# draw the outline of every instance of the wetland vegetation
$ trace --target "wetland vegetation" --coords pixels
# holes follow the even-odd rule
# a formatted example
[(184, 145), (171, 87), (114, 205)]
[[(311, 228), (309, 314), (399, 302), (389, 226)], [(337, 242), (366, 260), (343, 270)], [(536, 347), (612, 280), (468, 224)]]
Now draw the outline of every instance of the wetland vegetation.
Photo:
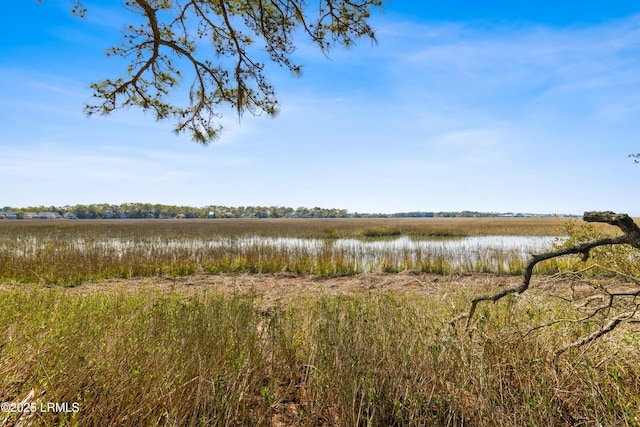
[[(40, 406), (49, 402), (70, 404), (63, 410), (0, 413), (0, 426), (19, 425), (81, 426), (200, 425), (414, 426), (437, 425), (507, 426), (540, 425), (640, 425), (640, 340), (633, 328), (623, 328), (586, 347), (569, 351), (555, 361), (551, 356), (564, 339), (584, 335), (597, 326), (576, 320), (579, 316), (565, 292), (576, 292), (575, 284), (562, 288), (547, 275), (572, 267), (569, 262), (541, 267), (541, 288), (479, 309), (473, 330), (465, 331), (450, 321), (466, 309), (473, 295), (505, 286), (505, 281), (517, 281), (520, 256), (507, 247), (487, 255), (495, 264), (453, 260), (444, 250), (432, 256), (448, 268), (425, 270), (426, 247), (419, 261), (403, 252), (412, 244), (433, 240), (434, 236), (456, 236), (459, 242), (470, 236), (562, 236), (565, 219), (304, 220), (126, 221), (18, 221), (1, 223), (0, 372), (0, 402)], [(383, 253), (370, 272), (359, 272), (339, 242), (378, 248), (400, 239), (407, 244), (400, 251)], [(313, 293), (299, 289), (286, 299), (266, 298), (263, 286), (285, 273), (288, 283), (314, 283)], [(207, 282), (207, 277), (221, 277), (235, 285), (226, 290)], [(175, 286), (161, 290), (150, 284), (175, 277)], [(285, 244), (276, 240), (313, 242), (312, 247)], [(188, 276), (197, 274), (205, 285), (190, 286)], [(344, 280), (358, 280), (356, 288), (339, 289)], [(147, 276), (147, 285), (128, 285), (138, 276)], [(510, 270), (490, 270), (511, 258)]]
[[(56, 220), (0, 221), (0, 280), (73, 286), (87, 281), (157, 275), (184, 276), (198, 272), (217, 273), (283, 273), (308, 274), (323, 277), (364, 273), (414, 271), (444, 274), (470, 272), (521, 273), (528, 254), (550, 245), (564, 219), (468, 219), (290, 219), (172, 220), (116, 220), (76, 221)], [(548, 272), (557, 270), (557, 266), (548, 264)]]

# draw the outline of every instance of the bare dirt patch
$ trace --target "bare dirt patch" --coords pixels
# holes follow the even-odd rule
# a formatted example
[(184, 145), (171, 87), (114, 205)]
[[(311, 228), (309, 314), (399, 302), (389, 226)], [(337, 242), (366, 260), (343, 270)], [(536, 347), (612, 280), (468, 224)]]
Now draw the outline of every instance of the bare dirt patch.
[[(99, 282), (89, 282), (73, 287), (54, 287), (71, 293), (86, 294), (150, 291), (175, 292), (188, 296), (208, 292), (255, 294), (268, 303), (283, 302), (297, 297), (310, 296), (347, 294), (375, 291), (388, 291), (396, 293), (435, 294), (442, 294), (444, 289), (462, 288), (481, 290), (487, 286), (495, 287), (512, 286), (522, 279), (517, 276), (502, 276), (487, 274), (444, 275), (404, 272), (387, 274), (367, 274), (322, 278), (306, 275), (278, 274), (199, 274), (183, 277), (166, 277), (160, 276), (123, 279), (112, 279)], [(18, 287), (44, 286), (7, 283), (0, 285), (0, 289), (8, 289)]]

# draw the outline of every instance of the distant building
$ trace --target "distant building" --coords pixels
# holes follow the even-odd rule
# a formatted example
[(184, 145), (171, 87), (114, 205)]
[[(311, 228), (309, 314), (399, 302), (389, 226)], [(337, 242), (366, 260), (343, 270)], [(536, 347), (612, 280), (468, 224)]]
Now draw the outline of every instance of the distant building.
[(38, 217), (41, 219), (61, 219), (63, 218), (59, 213), (55, 212), (42, 212), (44, 213), (40, 213)]

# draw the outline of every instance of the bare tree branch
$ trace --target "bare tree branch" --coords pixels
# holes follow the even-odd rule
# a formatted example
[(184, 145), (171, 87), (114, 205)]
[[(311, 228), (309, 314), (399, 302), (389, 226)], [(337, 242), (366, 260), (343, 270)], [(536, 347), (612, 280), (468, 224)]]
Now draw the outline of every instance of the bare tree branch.
[[(496, 302), (508, 295), (523, 293), (529, 288), (534, 268), (539, 262), (558, 257), (574, 254), (582, 254), (585, 261), (588, 257), (590, 250), (599, 246), (627, 244), (640, 249), (640, 229), (628, 215), (609, 212), (585, 212), (582, 219), (586, 222), (595, 222), (606, 223), (617, 227), (625, 234), (615, 237), (607, 237), (588, 241), (540, 254), (532, 254), (526, 266), (522, 281), (520, 285), (504, 289), (496, 293), (479, 296), (473, 299), (468, 313), (462, 315), (455, 319), (454, 322), (466, 318), (466, 329), (470, 327), (476, 309), (479, 303), (486, 301)], [(608, 323), (588, 336), (580, 339), (569, 345), (560, 349), (556, 353), (556, 357), (569, 349), (587, 344), (597, 339), (616, 328), (620, 323), (633, 319), (639, 311), (637, 304), (633, 310), (621, 313), (609, 319)], [(612, 292), (602, 289), (602, 296), (605, 301), (600, 305), (592, 309), (591, 313), (578, 321), (586, 321), (602, 311), (610, 310), (616, 298), (627, 297), (634, 298), (640, 296), (640, 290), (617, 292)], [(546, 324), (550, 325), (563, 321), (558, 320)]]
[(555, 359), (565, 352), (570, 349), (577, 348), (592, 342), (615, 329), (620, 324), (623, 322), (634, 318), (638, 311), (638, 306), (633, 311), (621, 313), (611, 318), (607, 324), (593, 333), (555, 351), (554, 358)]

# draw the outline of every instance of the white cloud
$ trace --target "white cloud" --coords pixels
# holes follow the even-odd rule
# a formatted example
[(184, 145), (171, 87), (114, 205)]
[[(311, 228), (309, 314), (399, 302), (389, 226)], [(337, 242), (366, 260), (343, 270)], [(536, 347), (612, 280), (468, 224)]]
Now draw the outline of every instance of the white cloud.
[(303, 79), (292, 79), (285, 73), (274, 75), (282, 103), (282, 114), (275, 120), (245, 116), (240, 124), (232, 111), (220, 121), (226, 127), (220, 140), (206, 149), (171, 133), (171, 123), (158, 123), (136, 110), (120, 111), (108, 117), (85, 118), (81, 110), (89, 94), (88, 81), (65, 76), (63, 65), (48, 72), (0, 69), (2, 88), (0, 123), (6, 131), (0, 146), (0, 192), (7, 205), (142, 201), (193, 204), (264, 204), (336, 206), (359, 211), (390, 212), (402, 210), (510, 210), (581, 213), (582, 205), (640, 213), (640, 205), (616, 186), (616, 179), (624, 179), (626, 189), (640, 185), (640, 170), (632, 166), (625, 154), (640, 151), (636, 144), (638, 107), (640, 99), (640, 19), (631, 18), (590, 27), (557, 28), (537, 26), (475, 26), (471, 24), (386, 22), (379, 27), (377, 48), (363, 44), (349, 51), (336, 50), (331, 61), (303, 48), (297, 55), (311, 65)]

